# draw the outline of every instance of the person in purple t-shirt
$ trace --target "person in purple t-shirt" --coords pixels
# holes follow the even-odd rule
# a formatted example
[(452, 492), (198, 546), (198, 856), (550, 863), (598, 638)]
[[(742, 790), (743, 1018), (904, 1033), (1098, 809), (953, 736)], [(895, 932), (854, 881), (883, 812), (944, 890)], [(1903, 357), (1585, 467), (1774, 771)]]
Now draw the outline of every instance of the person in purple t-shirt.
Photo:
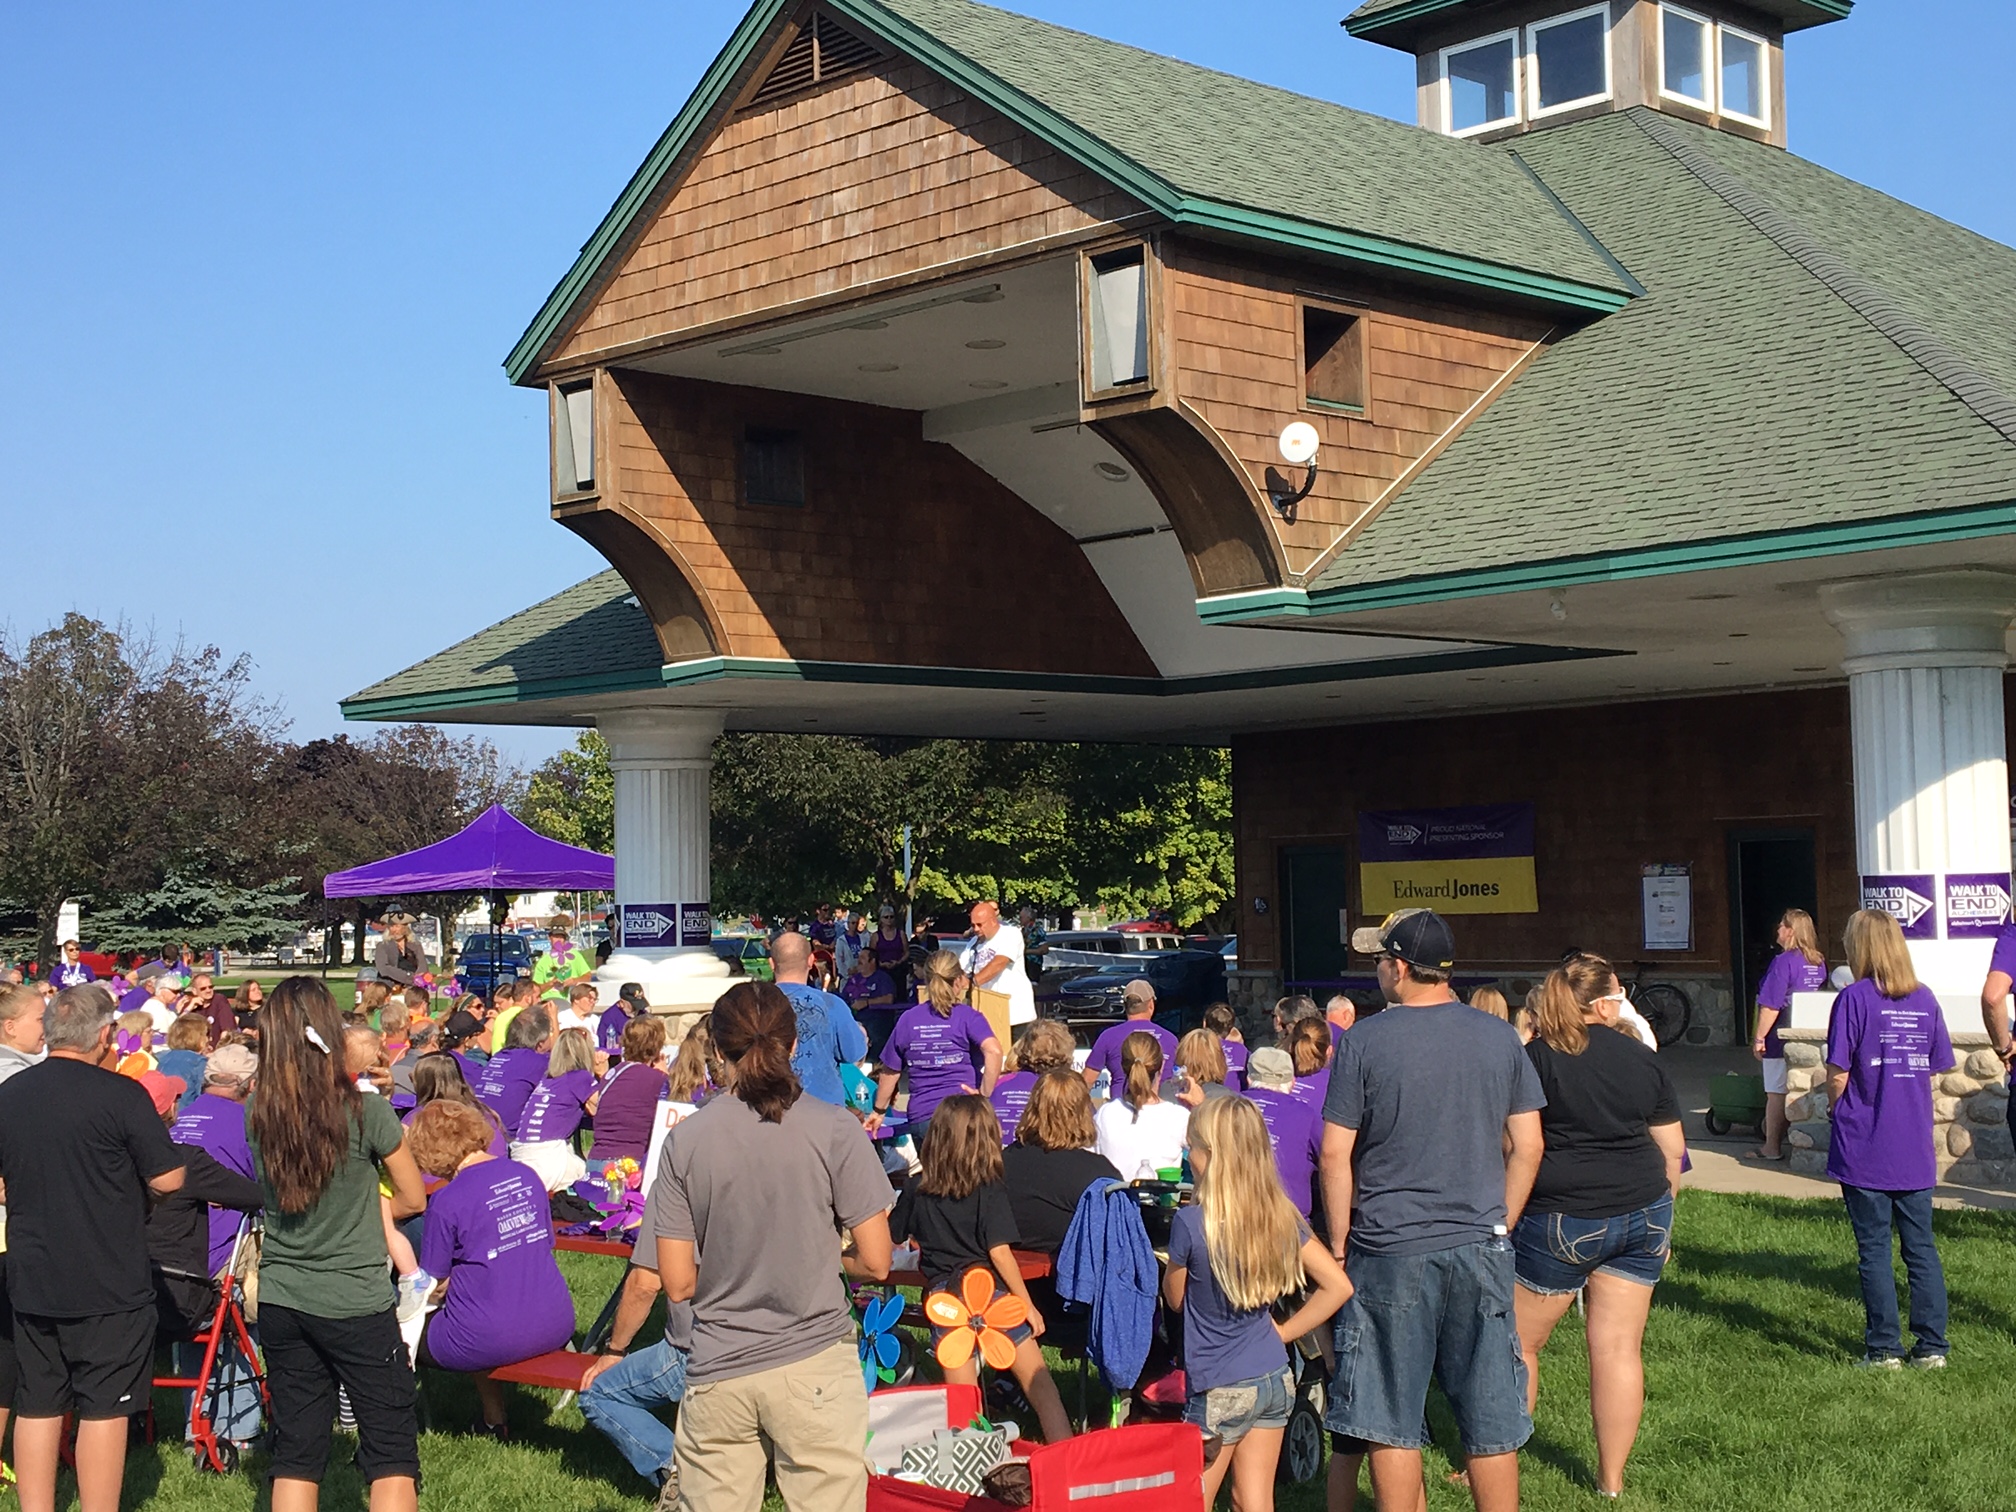
[(1329, 1021), (1317, 1018), (1302, 1018), (1293, 1023), (1283, 1047), (1290, 1055), (1296, 1081), (1287, 1094), (1320, 1113), (1327, 1097), (1330, 1078), (1330, 1066), (1337, 1040), (1333, 1038)]
[(596, 1089), (592, 1040), (586, 1028), (571, 1028), (557, 1034), (544, 1077), (533, 1086), (524, 1103), (510, 1149), (511, 1159), (539, 1173), (549, 1192), (570, 1186), (586, 1174), (586, 1164), (572, 1147), (573, 1136), (588, 1116), (586, 1106)]
[(614, 1058), (621, 1054), (625, 1030), (634, 1016), (650, 1012), (640, 983), (622, 983), (616, 1001), (598, 1017), (596, 1029), (596, 1049)]
[[(2016, 981), (2016, 920), (2004, 925), (1996, 939), (1982, 993), (1981, 1005), (1984, 1024), (1992, 1046), (2010, 1074), (2008, 1079), (2012, 1092), (2016, 1092), (2016, 1043), (2012, 1043), (2012, 1023), (2009, 1000)], [(2012, 1138), (2016, 1140), (2016, 1094), (2008, 1100), (2006, 1116)]]
[(1244, 1095), (1258, 1107), (1267, 1128), (1282, 1183), (1291, 1201), (1306, 1220), (1311, 1215), (1315, 1192), (1314, 1177), (1319, 1165), (1324, 1125), (1320, 1110), (1292, 1096), (1289, 1090), (1295, 1080), (1288, 1053), (1277, 1047), (1263, 1047), (1254, 1051), (1248, 1061), (1248, 1086)]
[(1211, 1031), (1221, 1042), (1228, 1066), (1227, 1088), (1234, 1092), (1242, 1091), (1249, 1052), (1244, 1042), (1238, 1018), (1228, 1004), (1220, 1002), (1207, 1006), (1203, 1018), (1203, 1026)]
[(879, 1058), (900, 1013), (895, 1001), (896, 987), (890, 975), (882, 969), (873, 953), (862, 949), (853, 956), (851, 972), (841, 982), (839, 993), (862, 1026), (868, 1041), (868, 1055)]
[(907, 1072), (909, 1084), (906, 1125), (920, 1149), (931, 1114), (945, 1098), (963, 1093), (991, 1096), (1000, 1072), (1004, 1053), (986, 1018), (964, 1001), (969, 982), (953, 952), (940, 950), (927, 957), (922, 968), (927, 999), (902, 1013), (882, 1053), (874, 1112), (867, 1124), (872, 1134), (891, 1104), (900, 1075)]
[(1771, 962), (1758, 988), (1756, 1025), (1753, 1037), (1752, 1054), (1762, 1063), (1766, 1102), (1762, 1146), (1751, 1154), (1771, 1163), (1785, 1160), (1781, 1144), (1787, 1129), (1786, 1106), (1787, 1070), (1780, 1032), (1794, 993), (1821, 990), (1826, 980), (1825, 959), (1819, 947), (1814, 920), (1805, 910), (1787, 908), (1775, 931), (1780, 954)]
[(1073, 1072), (1076, 1047), (1075, 1037), (1061, 1020), (1040, 1019), (1026, 1028), (1014, 1048), (1015, 1071), (998, 1077), (989, 1099), (1003, 1130), (1003, 1145), (1014, 1144), (1017, 1130), (1039, 1077), (1051, 1071)]
[(500, 1366), (566, 1346), (576, 1325), (572, 1298), (556, 1261), (546, 1192), (536, 1172), (512, 1160), (497, 1161), (488, 1151), (490, 1127), (476, 1111), (446, 1100), (427, 1104), (417, 1112), (407, 1136), (408, 1146), (424, 1174), (449, 1181), (430, 1198), (420, 1258), (423, 1271), (437, 1279), (433, 1298), (440, 1304), (428, 1319), (420, 1343), (420, 1361), (446, 1370), (473, 1373), (481, 1408), (481, 1431), (502, 1442), (507, 1438), (504, 1390), (487, 1372)]
[(504, 1047), (474, 1072), (469, 1081), (474, 1091), (498, 1116), (507, 1130), (515, 1131), (531, 1091), (545, 1076), (554, 1034), (550, 1011), (541, 1004), (522, 1009), (507, 1027)]
[(1156, 1002), (1152, 983), (1138, 978), (1127, 983), (1121, 994), (1125, 1018), (1097, 1036), (1082, 1072), (1089, 1089), (1096, 1089), (1102, 1072), (1108, 1076), (1112, 1096), (1117, 1097), (1126, 1081), (1120, 1053), (1126, 1039), (1132, 1033), (1147, 1032), (1162, 1046), (1164, 1065), (1174, 1065), (1177, 1048), (1176, 1036), (1153, 1022)]
[(96, 975), (90, 965), (82, 961), (79, 942), (73, 939), (64, 941), (61, 947), (61, 958), (50, 972), (50, 980), (59, 991), (96, 980)]
[[(223, 1046), (210, 1055), (205, 1067), (201, 1092), (181, 1109), (170, 1135), (175, 1143), (202, 1148), (219, 1164), (248, 1179), (257, 1179), (246, 1135), (246, 1101), (257, 1066), (257, 1057), (244, 1045)], [(209, 1214), (209, 1269), (213, 1275), (230, 1257), (243, 1216), (239, 1211), (212, 1205)]]
[(1830, 1014), (1825, 1057), (1832, 1111), (1827, 1174), (1840, 1183), (1857, 1244), (1860, 1281), (1865, 1309), (1865, 1353), (1859, 1364), (1867, 1368), (1898, 1369), (1902, 1350), (1890, 1239), (1895, 1227), (1910, 1288), (1910, 1325), (1915, 1341), (1908, 1363), (1923, 1368), (1942, 1368), (1948, 1351), (1946, 1288), (1932, 1232), (1931, 1190), (1936, 1183), (1932, 1079), (1956, 1063), (1940, 1004), (1916, 976), (1900, 927), (1888, 913), (1862, 909), (1850, 917), (1845, 936), (1848, 964), (1856, 980), (1836, 997)]

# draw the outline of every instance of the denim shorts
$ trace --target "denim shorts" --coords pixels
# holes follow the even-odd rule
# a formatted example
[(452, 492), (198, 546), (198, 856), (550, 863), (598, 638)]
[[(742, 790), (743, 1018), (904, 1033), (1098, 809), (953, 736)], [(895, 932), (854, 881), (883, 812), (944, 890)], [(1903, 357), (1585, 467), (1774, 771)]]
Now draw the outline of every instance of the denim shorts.
[(1295, 1395), (1292, 1375), (1285, 1368), (1270, 1375), (1189, 1394), (1182, 1419), (1197, 1426), (1207, 1435), (1216, 1435), (1226, 1447), (1238, 1443), (1248, 1432), (1258, 1429), (1285, 1429)]
[(1610, 1218), (1583, 1218), (1557, 1213), (1524, 1213), (1513, 1235), (1518, 1283), (1529, 1292), (1541, 1295), (1571, 1294), (1582, 1289), (1589, 1275), (1598, 1272), (1651, 1288), (1660, 1280), (1666, 1259), (1673, 1220), (1673, 1200), (1670, 1194), (1647, 1207)]
[(1526, 1376), (1513, 1315), (1514, 1259), (1509, 1239), (1495, 1237), (1451, 1249), (1411, 1255), (1351, 1253), (1345, 1269), (1356, 1290), (1333, 1324), (1338, 1358), (1324, 1423), (1336, 1442), (1355, 1452), (1350, 1440), (1399, 1448), (1425, 1448), (1425, 1409), (1431, 1379), (1439, 1380), (1450, 1403), (1467, 1455), (1492, 1455), (1517, 1451), (1529, 1438), (1533, 1426), (1525, 1408)]

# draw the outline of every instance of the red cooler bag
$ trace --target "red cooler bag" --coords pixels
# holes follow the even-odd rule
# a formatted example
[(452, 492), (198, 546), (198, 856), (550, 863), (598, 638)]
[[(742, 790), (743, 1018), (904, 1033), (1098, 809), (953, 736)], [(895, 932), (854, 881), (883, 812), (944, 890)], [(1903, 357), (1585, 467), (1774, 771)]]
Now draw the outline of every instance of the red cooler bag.
[[(1181, 1423), (1144, 1423), (1088, 1433), (1056, 1445), (1034, 1447), (1027, 1453), (1033, 1491), (1029, 1512), (1203, 1512), (1202, 1434), (1195, 1426)], [(983, 1496), (977, 1497), (878, 1475), (870, 1478), (867, 1512), (1013, 1512), (1002, 1503)]]

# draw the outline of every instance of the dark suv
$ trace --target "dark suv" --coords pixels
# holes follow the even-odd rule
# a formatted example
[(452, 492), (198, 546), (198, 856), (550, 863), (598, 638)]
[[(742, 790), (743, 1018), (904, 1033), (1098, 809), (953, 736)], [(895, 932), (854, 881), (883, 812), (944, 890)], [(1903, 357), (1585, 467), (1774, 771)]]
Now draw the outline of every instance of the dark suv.
[(1218, 950), (1188, 945), (1176, 935), (1129, 931), (1073, 931), (1054, 933), (1046, 939), (1037, 991), (1039, 1012), (1064, 1020), (1083, 1041), (1124, 1018), (1122, 995), (1127, 983), (1138, 978), (1148, 980), (1156, 990), (1156, 1021), (1176, 1034), (1200, 1024), (1204, 1007), (1225, 997), (1225, 960)]

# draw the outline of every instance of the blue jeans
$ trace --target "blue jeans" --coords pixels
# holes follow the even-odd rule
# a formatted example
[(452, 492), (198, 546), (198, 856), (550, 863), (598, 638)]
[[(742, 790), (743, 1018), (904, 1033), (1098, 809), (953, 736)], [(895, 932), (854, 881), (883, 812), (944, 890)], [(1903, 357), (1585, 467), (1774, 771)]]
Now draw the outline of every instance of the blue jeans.
[(631, 1355), (595, 1379), (577, 1400), (585, 1419), (610, 1439), (637, 1473), (655, 1486), (674, 1465), (674, 1432), (653, 1410), (680, 1402), (686, 1391), (687, 1354), (663, 1340)]
[(1540, 1295), (1569, 1295), (1582, 1289), (1591, 1273), (1600, 1272), (1651, 1288), (1661, 1277), (1669, 1248), (1673, 1217), (1673, 1199), (1669, 1193), (1645, 1208), (1606, 1218), (1583, 1218), (1565, 1214), (1527, 1210), (1513, 1231), (1517, 1279), (1524, 1289)]
[(1533, 1426), (1525, 1408), (1526, 1375), (1513, 1316), (1514, 1254), (1509, 1238), (1500, 1236), (1448, 1250), (1406, 1256), (1351, 1252), (1345, 1269), (1356, 1291), (1336, 1318), (1337, 1368), (1325, 1421), (1333, 1435), (1401, 1449), (1426, 1447), (1425, 1408), (1431, 1378), (1439, 1379), (1452, 1408), (1467, 1455), (1486, 1456), (1516, 1451), (1528, 1440)]
[(1891, 1240), (1894, 1227), (1902, 1254), (1910, 1290), (1909, 1323), (1915, 1339), (1914, 1356), (1946, 1355), (1949, 1348), (1947, 1339), (1948, 1303), (1941, 1262), (1933, 1239), (1931, 1190), (1883, 1191), (1842, 1184), (1842, 1193), (1857, 1243), (1859, 1279), (1865, 1308), (1865, 1349), (1871, 1355), (1895, 1356), (1902, 1351)]
[[(243, 1446), (259, 1434), (263, 1417), (260, 1393), (241, 1352), (229, 1339), (220, 1346), (209, 1390), (208, 1408), (219, 1436)], [(172, 1347), (172, 1366), (177, 1375), (193, 1379), (201, 1369), (205, 1345), (178, 1341)], [(185, 1434), (187, 1438), (194, 1392), (184, 1392)], [(250, 1328), (256, 1346), (257, 1326)]]

